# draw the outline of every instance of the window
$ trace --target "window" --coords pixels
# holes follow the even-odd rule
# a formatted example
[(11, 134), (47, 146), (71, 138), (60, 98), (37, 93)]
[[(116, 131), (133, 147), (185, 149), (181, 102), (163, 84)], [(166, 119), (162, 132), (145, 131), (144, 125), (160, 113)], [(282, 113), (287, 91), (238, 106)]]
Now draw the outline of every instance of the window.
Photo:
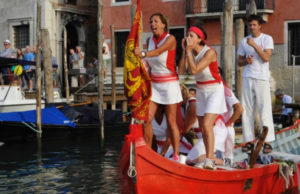
[(76, 5), (77, 1), (78, 0), (65, 0), (65, 3), (68, 4)]
[[(246, 4), (247, 4), (251, 1), (247, 0), (239, 0), (239, 10), (246, 10)], [(264, 9), (265, 7), (265, 2), (266, 4), (265, 0), (255, 0), (256, 5), (257, 9)]]
[(27, 44), (28, 45), (30, 44), (29, 41), (29, 25), (22, 25), (18, 26), (15, 26), (14, 29), (14, 38), (15, 48), (25, 48)]
[(169, 30), (169, 33), (173, 35), (174, 36), (175, 36), (177, 42), (176, 53), (176, 64), (178, 65), (182, 52), (181, 42), (184, 37), (184, 32), (185, 32), (184, 28), (173, 28)]
[(223, 8), (225, 0), (207, 0), (207, 12), (222, 12), (223, 10)]
[(121, 32), (115, 32), (115, 41), (116, 55), (117, 57), (116, 62), (117, 62), (116, 66), (119, 67), (123, 67), (124, 61), (124, 56), (126, 41), (129, 34), (129, 31), (123, 31)]
[(296, 57), (295, 64), (296, 65), (300, 66), (300, 36), (299, 37), (300, 31), (300, 22), (297, 22), (293, 23), (288, 23), (288, 59), (288, 63), (289, 65), (293, 65), (293, 60), (292, 55), (299, 56), (299, 57)]

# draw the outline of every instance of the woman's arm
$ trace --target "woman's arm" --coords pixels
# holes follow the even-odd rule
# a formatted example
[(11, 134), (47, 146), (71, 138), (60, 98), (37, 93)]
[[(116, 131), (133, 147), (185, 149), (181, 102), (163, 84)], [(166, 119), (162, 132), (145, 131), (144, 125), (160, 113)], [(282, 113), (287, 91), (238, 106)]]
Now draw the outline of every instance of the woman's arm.
[(186, 45), (186, 39), (184, 38), (183, 37), (181, 45), (182, 47), (182, 52), (180, 60), (178, 66), (178, 74), (182, 75), (183, 74), (187, 71), (188, 67), (187, 64), (189, 63), (187, 63), (185, 43)]
[(184, 126), (184, 133), (186, 133), (192, 128), (194, 124), (197, 120), (196, 109), (196, 101), (191, 101), (193, 102), (190, 102), (189, 106), (186, 112)]
[(230, 124), (233, 123), (239, 118), (243, 111), (244, 110), (241, 104), (239, 103), (237, 103), (233, 105), (234, 111), (234, 112), (231, 118), (227, 121), (226, 126), (232, 125)]
[[(176, 49), (176, 40), (174, 36), (172, 35), (170, 35), (162, 45), (156, 49), (150, 51), (146, 51), (146, 53), (145, 57), (154, 57), (159, 55), (164, 52), (168, 50), (172, 50)], [(142, 57), (142, 52), (139, 47), (135, 48), (135, 55), (140, 56), (138, 57)]]

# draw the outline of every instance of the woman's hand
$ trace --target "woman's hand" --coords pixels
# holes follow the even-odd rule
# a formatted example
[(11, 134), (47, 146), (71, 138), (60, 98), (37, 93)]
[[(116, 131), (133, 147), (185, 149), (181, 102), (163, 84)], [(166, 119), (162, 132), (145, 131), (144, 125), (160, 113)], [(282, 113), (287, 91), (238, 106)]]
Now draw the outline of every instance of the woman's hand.
[(183, 38), (181, 42), (182, 50), (183, 51), (185, 51), (186, 47), (186, 38)]
[(186, 50), (187, 52), (192, 51), (193, 47), (194, 44), (192, 39), (189, 37), (187, 37), (186, 40)]
[(139, 47), (136, 47), (134, 50), (134, 54), (139, 57), (142, 57), (142, 53)]

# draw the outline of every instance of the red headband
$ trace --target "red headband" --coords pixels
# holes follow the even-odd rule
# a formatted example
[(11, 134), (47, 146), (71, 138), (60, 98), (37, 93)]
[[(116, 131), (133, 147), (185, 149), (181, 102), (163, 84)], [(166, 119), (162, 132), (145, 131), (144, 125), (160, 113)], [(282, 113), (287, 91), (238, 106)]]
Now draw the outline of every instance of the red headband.
[(201, 38), (204, 43), (206, 43), (205, 38), (205, 36), (202, 30), (197, 27), (193, 26), (192, 26), (187, 30), (190, 31), (191, 31), (195, 33)]

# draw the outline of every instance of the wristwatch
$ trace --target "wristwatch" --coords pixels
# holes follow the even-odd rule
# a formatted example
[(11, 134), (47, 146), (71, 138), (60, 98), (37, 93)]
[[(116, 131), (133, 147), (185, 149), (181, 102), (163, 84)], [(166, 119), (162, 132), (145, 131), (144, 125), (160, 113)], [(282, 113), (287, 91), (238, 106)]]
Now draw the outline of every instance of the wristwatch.
[(142, 58), (146, 57), (146, 52), (144, 51), (141, 52)]

